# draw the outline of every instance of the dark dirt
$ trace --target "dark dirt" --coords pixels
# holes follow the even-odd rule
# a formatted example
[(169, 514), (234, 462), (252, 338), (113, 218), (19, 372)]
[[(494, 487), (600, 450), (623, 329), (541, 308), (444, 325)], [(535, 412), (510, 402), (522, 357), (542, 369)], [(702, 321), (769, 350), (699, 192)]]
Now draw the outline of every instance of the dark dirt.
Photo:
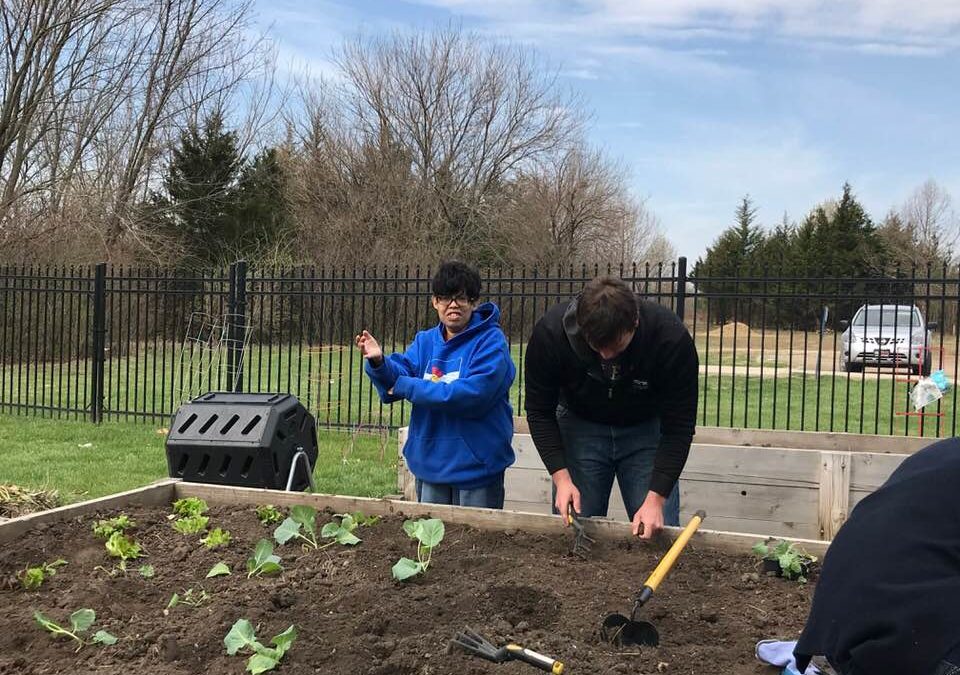
[[(295, 623), (300, 634), (277, 672), (288, 675), (429, 675), (539, 672), (523, 663), (496, 665), (447, 649), (455, 632), (469, 625), (499, 645), (512, 640), (566, 662), (568, 673), (698, 674), (751, 675), (777, 672), (754, 661), (754, 643), (764, 638), (795, 639), (803, 624), (813, 588), (760, 574), (754, 558), (719, 553), (691, 544), (643, 613), (661, 631), (660, 647), (619, 651), (599, 641), (599, 624), (609, 611), (629, 613), (632, 598), (662, 554), (663, 546), (632, 542), (595, 544), (589, 561), (570, 556), (568, 531), (552, 536), (526, 535), (520, 532), (488, 533), (450, 523), (426, 577), (401, 584), (391, 579), (390, 567), (401, 556), (415, 557), (415, 544), (401, 531), (402, 520), (394, 518), (357, 531), (363, 543), (351, 548), (338, 546), (307, 552), (292, 544), (277, 548), (286, 571), (276, 577), (246, 579), (245, 561), (259, 537), (272, 538), (272, 529), (260, 525), (251, 508), (211, 508), (210, 527), (222, 526), (234, 535), (228, 548), (213, 552), (198, 544), (199, 537), (176, 534), (162, 510), (137, 508), (126, 511), (139, 525), (132, 533), (150, 555), (114, 579), (94, 568), (113, 564), (91, 530), (92, 516), (38, 529), (0, 552), (0, 580), (8, 580), (26, 565), (63, 558), (70, 562), (36, 592), (0, 584), (0, 675), (97, 674), (211, 675), (244, 673), (246, 657), (226, 655), (222, 640), (237, 618), (249, 618), (263, 642)], [(88, 645), (76, 654), (71, 640), (55, 638), (33, 622), (33, 609), (64, 623), (71, 612), (86, 606), (98, 612), (93, 631), (102, 628), (121, 638), (115, 646)], [(170, 596), (191, 587), (213, 595), (202, 607), (178, 606), (163, 614)], [(221, 559), (229, 564), (234, 575), (204, 580), (207, 571)], [(157, 575), (147, 580), (136, 573), (141, 562), (153, 565)], [(115, 510), (96, 517), (117, 516)]]

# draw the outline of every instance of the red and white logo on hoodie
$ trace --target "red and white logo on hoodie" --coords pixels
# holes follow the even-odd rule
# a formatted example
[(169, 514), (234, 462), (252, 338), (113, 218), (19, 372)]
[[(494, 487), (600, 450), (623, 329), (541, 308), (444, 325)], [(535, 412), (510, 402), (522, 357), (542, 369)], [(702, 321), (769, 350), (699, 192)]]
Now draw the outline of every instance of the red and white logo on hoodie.
[(459, 378), (462, 363), (462, 359), (442, 360), (436, 360), (432, 361), (426, 370), (423, 375), (423, 379), (433, 382), (451, 383)]

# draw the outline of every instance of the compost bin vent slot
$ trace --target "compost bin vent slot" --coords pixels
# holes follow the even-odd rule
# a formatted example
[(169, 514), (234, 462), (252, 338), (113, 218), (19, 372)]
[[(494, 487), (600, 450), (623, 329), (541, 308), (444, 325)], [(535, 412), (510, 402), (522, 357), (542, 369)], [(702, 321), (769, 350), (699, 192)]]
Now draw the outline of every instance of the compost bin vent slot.
[(199, 434), (205, 434), (218, 418), (218, 414), (213, 414), (201, 427), (199, 430)]
[(188, 429), (197, 418), (197, 414), (192, 413), (183, 424), (179, 427), (178, 432), (182, 434)]
[(221, 434), (223, 435), (227, 434), (230, 430), (236, 423), (239, 419), (239, 415), (235, 414), (234, 413), (221, 430)]
[(255, 415), (247, 425), (242, 429), (241, 434), (244, 435), (248, 435), (256, 426), (260, 422), (262, 418), (260, 415)]

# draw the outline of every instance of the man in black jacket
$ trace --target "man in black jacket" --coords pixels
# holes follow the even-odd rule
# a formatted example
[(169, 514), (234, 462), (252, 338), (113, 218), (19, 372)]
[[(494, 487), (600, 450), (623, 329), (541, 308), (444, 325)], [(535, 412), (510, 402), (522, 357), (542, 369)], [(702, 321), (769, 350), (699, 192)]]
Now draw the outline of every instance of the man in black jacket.
[(605, 516), (614, 477), (618, 481), (634, 534), (649, 539), (665, 524), (679, 525), (679, 498), (677, 482), (686, 461), (695, 429), (698, 383), (698, 353), (684, 325), (670, 309), (637, 297), (621, 279), (607, 276), (590, 281), (577, 299), (554, 307), (535, 325), (525, 356), (525, 408), (532, 438), (554, 482), (555, 506), (566, 524), (569, 505), (583, 516)]
[(794, 651), (802, 673), (813, 656), (824, 656), (840, 675), (960, 675), (960, 466), (960, 439), (953, 438), (933, 444), (906, 459), (880, 488), (857, 504), (827, 550), (808, 621)]

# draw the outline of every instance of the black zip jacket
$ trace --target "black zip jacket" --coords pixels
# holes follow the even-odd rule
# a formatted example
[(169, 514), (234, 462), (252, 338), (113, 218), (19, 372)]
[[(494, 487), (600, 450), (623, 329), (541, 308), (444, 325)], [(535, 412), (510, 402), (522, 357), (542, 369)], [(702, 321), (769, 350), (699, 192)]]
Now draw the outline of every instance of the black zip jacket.
[(577, 416), (593, 422), (615, 426), (630, 426), (659, 416), (661, 424), (661, 439), (656, 455), (649, 489), (668, 497), (685, 464), (695, 430), (698, 393), (698, 356), (692, 340), (684, 325), (671, 310), (638, 297), (639, 323), (633, 339), (618, 361), (615, 371), (603, 368), (598, 354), (591, 349), (581, 335), (575, 317), (577, 299), (551, 308), (534, 327), (525, 355), (525, 408), (532, 438), (550, 474), (566, 467), (566, 458), (556, 417), (556, 408), (560, 403)]

